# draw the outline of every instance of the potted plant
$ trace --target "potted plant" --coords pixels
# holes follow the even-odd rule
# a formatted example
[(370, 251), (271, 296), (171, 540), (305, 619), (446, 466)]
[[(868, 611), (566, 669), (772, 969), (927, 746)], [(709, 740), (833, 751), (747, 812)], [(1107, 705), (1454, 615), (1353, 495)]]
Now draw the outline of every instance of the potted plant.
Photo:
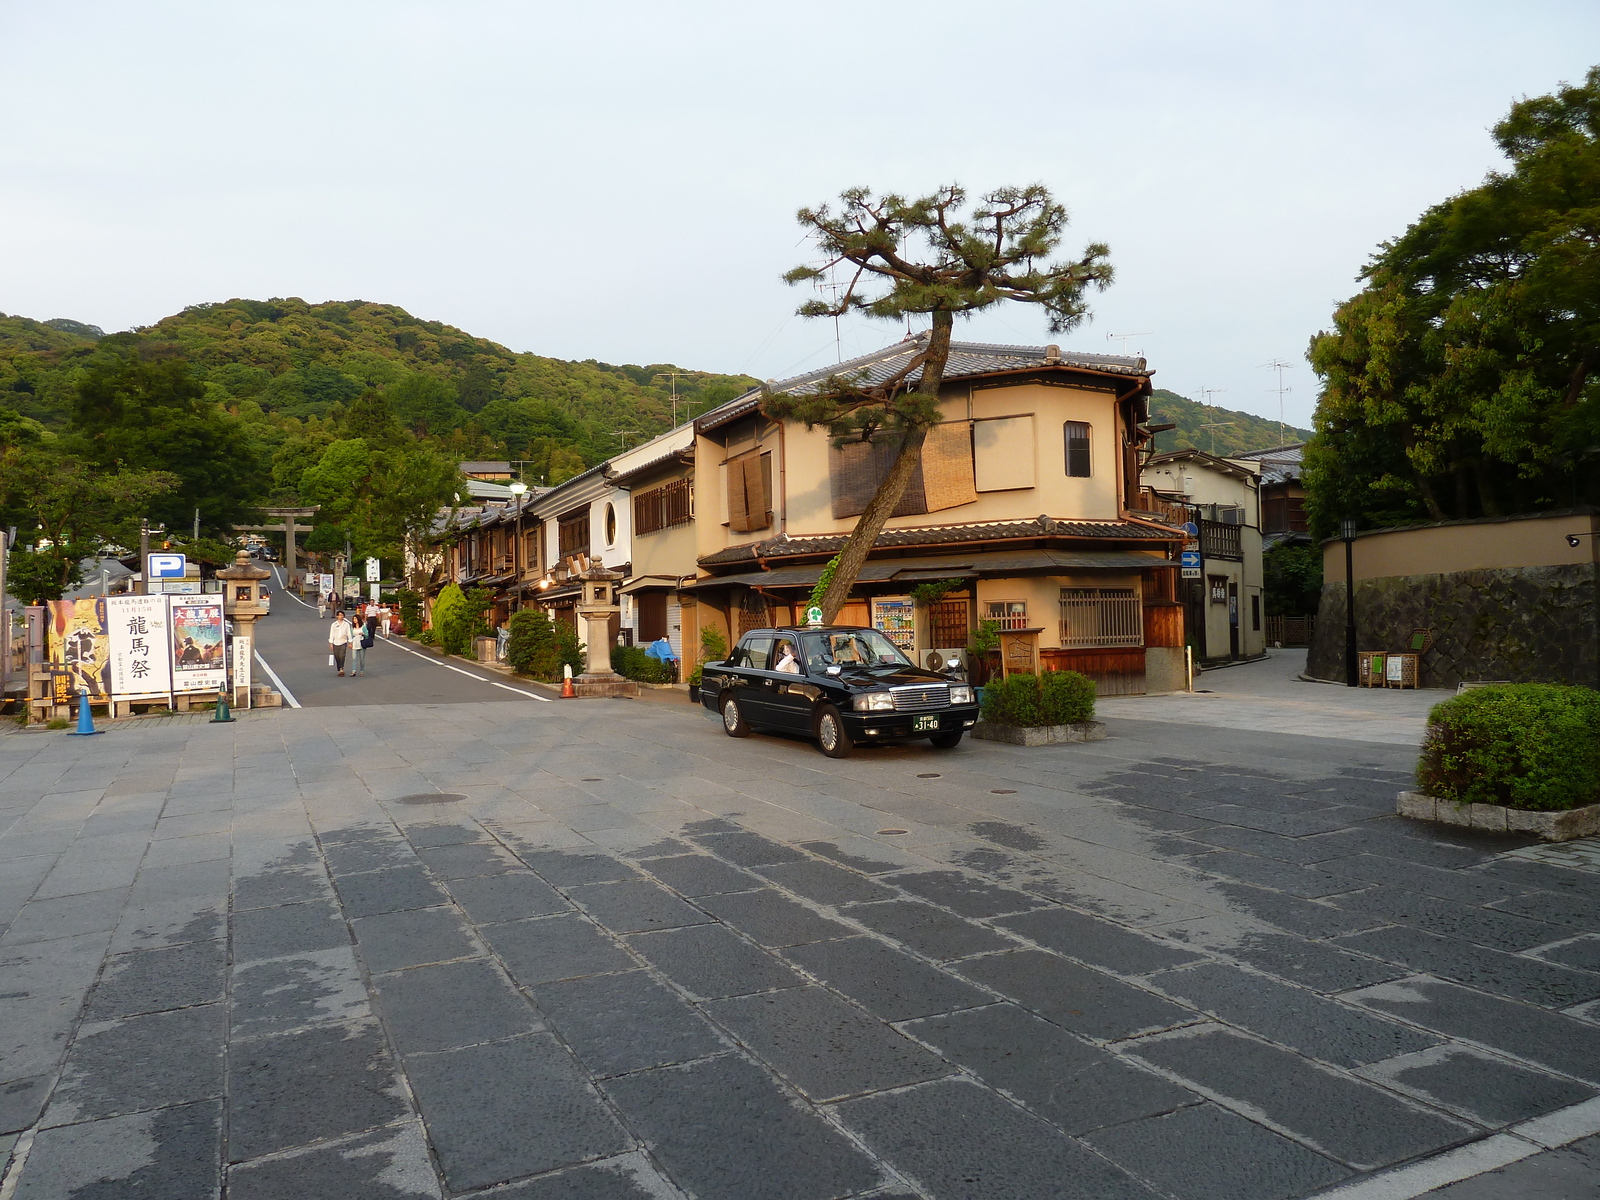
[(691, 671), (688, 680), (690, 701), (697, 704), (701, 702), (700, 687), (703, 677), (703, 665), (708, 662), (719, 662), (726, 659), (728, 652), (728, 641), (718, 629), (708, 626), (700, 630), (701, 652), (699, 660)]
[(1074, 671), (1052, 671), (1040, 675), (1020, 671), (990, 682), (983, 690), (980, 721), (972, 730), (973, 737), (1026, 746), (1060, 744), (1100, 740), (1107, 736), (1104, 724), (1094, 720), (1095, 684), (1086, 676)]
[(985, 620), (971, 633), (967, 647), (969, 677), (977, 691), (977, 697), (981, 703), (986, 685), (997, 665), (997, 657), (1000, 647), (1000, 627), (997, 621)]

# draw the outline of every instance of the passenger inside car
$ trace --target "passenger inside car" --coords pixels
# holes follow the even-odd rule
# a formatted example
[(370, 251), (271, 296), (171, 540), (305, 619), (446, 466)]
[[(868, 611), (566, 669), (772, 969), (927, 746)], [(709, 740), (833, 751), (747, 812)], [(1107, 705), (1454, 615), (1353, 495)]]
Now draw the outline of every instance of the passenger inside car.
[(798, 674), (802, 673), (801, 665), (794, 646), (788, 639), (778, 641), (777, 647), (776, 662), (773, 669), (780, 672)]

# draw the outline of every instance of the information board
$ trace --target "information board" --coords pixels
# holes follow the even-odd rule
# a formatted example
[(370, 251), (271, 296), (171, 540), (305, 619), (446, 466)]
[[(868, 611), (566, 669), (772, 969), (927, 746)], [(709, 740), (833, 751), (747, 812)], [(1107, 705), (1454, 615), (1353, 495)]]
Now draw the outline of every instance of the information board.
[(171, 690), (171, 664), (168, 601), (162, 594), (110, 596), (106, 601), (110, 659), (111, 688), (115, 699), (146, 699), (169, 695)]

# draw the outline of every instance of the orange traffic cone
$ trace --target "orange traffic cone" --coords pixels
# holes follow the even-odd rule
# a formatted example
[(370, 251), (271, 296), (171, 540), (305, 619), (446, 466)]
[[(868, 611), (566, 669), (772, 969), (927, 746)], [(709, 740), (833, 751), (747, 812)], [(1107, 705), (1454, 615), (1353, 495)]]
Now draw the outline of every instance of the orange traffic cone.
[(573, 682), (572, 670), (570, 664), (564, 664), (564, 675), (563, 682), (560, 694), (560, 698), (576, 698), (576, 694)]

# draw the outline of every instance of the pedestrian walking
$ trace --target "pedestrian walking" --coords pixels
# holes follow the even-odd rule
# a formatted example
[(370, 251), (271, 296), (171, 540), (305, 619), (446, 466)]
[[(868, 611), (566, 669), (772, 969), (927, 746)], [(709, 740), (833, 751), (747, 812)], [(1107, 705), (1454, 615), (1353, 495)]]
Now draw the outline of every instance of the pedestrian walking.
[(365, 651), (373, 646), (375, 640), (378, 621), (375, 611), (369, 607), (366, 611), (365, 619), (357, 630), (358, 638), (358, 648), (356, 661), (359, 665), (358, 674), (364, 674)]
[(339, 609), (334, 617), (329, 636), (330, 653), (339, 676), (344, 676), (347, 653), (353, 640), (356, 640), (352, 626), (343, 611)]
[(386, 639), (390, 638), (392, 616), (389, 607), (383, 604), (380, 608), (380, 616), (382, 636)]
[(327, 602), (328, 596), (319, 590), (317, 600), (317, 610), (319, 619), (324, 619), (326, 615)]

